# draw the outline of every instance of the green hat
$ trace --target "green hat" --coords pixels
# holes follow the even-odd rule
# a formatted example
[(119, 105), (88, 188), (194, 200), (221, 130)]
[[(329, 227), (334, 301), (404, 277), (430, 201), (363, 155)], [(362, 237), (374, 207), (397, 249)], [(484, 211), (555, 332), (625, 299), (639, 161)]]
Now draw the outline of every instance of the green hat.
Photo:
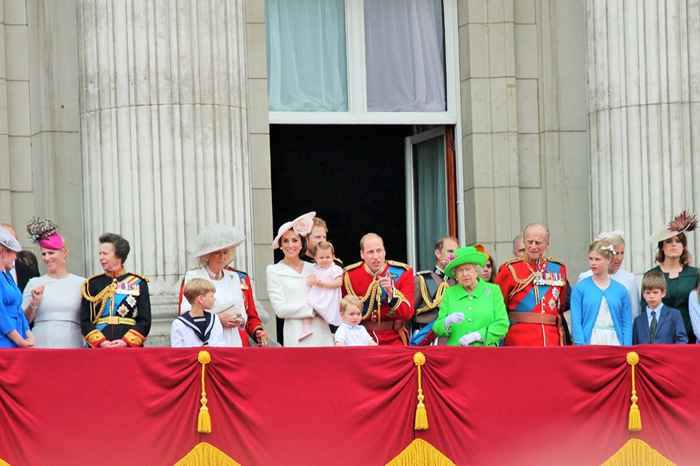
[(487, 260), (487, 255), (479, 251), (474, 246), (469, 246), (467, 247), (462, 247), (455, 250), (455, 258), (445, 267), (445, 275), (449, 278), (454, 278), (454, 270), (460, 266), (466, 264), (474, 264), (483, 267)]

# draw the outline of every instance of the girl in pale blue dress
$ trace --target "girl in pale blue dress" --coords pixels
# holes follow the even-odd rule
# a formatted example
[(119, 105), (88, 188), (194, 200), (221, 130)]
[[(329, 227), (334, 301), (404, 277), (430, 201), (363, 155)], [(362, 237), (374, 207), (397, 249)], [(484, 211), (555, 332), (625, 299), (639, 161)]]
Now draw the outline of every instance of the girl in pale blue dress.
[(632, 316), (630, 300), (625, 286), (611, 278), (608, 271), (610, 261), (615, 252), (614, 246), (607, 240), (597, 240), (590, 245), (588, 253), (588, 261), (592, 272), (591, 276), (579, 282), (572, 290), (571, 305), (572, 330), (574, 344), (621, 345), (632, 345)]

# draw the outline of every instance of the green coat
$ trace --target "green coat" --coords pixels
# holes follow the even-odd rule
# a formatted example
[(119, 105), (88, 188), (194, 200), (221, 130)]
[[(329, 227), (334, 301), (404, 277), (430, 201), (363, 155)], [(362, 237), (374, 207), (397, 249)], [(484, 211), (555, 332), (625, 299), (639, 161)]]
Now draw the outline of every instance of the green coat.
[[(496, 285), (479, 279), (476, 288), (470, 293), (461, 285), (457, 284), (450, 286), (444, 293), (437, 318), (433, 325), (433, 332), (440, 336), (449, 336), (447, 344), (453, 346), (460, 346), (459, 339), (470, 332), (477, 331), (481, 334), (482, 341), (473, 342), (471, 346), (496, 346), (507, 333), (509, 326), (509, 322), (506, 309), (500, 288)], [(449, 333), (445, 327), (445, 319), (450, 313), (460, 312), (465, 316), (464, 321), (451, 325)]]

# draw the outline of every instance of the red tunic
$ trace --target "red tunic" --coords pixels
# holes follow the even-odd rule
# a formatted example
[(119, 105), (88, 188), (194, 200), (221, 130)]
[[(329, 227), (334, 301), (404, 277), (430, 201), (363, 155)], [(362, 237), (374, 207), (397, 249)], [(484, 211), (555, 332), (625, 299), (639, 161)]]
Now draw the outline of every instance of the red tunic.
[[(505, 339), (505, 346), (558, 346), (563, 344), (563, 319), (561, 315), (566, 309), (568, 288), (566, 266), (550, 258), (542, 260), (537, 268), (520, 259), (515, 259), (501, 265), (495, 281), (501, 289), (511, 321), (511, 325)], [(529, 320), (533, 322), (518, 322), (518, 320)]]
[(412, 319), (414, 312), (414, 276), (411, 268), (405, 264), (393, 261), (388, 261), (377, 276), (383, 276), (388, 271), (392, 278), (394, 290), (392, 298), (380, 287), (377, 278), (360, 262), (346, 267), (344, 277), (343, 296), (350, 294), (359, 298), (363, 304), (363, 322), (370, 334), (374, 332), (380, 345), (406, 345), (408, 335), (404, 322)]

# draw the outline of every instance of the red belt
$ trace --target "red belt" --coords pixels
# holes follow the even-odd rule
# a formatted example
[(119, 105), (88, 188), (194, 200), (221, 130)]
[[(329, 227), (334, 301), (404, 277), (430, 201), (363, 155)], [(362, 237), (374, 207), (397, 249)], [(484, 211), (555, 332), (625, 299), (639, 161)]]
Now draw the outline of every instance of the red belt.
[(559, 321), (558, 316), (544, 313), (528, 312), (519, 312), (509, 312), (508, 316), (511, 323), (528, 323), (548, 325), (558, 325)]

